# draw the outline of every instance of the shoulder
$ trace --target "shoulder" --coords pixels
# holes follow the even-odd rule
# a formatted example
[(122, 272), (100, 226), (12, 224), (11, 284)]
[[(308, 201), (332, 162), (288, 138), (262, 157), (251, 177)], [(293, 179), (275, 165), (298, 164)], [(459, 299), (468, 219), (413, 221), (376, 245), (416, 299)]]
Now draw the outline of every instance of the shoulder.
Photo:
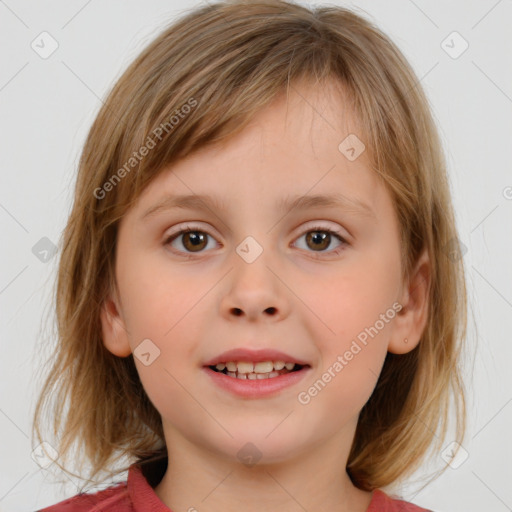
[(135, 462), (129, 467), (127, 480), (118, 483), (95, 493), (82, 493), (51, 506), (37, 511), (38, 512), (132, 512), (136, 510), (148, 510), (168, 512), (170, 510), (160, 501), (153, 488), (161, 479), (167, 466), (167, 457)]
[(400, 499), (393, 498), (380, 489), (375, 489), (373, 492), (373, 497), (367, 512), (433, 512), (426, 509)]
[(120, 482), (115, 485), (94, 493), (82, 493), (50, 506), (39, 510), (37, 512), (101, 512), (105, 511), (128, 512), (134, 511), (128, 494), (126, 482)]

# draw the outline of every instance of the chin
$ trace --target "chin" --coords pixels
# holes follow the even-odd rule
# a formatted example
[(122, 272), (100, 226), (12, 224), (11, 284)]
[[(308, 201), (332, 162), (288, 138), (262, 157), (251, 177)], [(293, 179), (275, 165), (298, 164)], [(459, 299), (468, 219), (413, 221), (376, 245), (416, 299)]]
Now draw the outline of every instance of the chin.
[[(272, 429), (267, 430), (243, 428), (238, 431), (230, 430), (233, 437), (226, 444), (226, 438), (222, 444), (215, 446), (214, 450), (221, 453), (232, 462), (238, 462), (248, 467), (267, 465), (271, 465), (284, 463), (296, 457), (300, 449), (300, 444), (303, 439), (298, 439), (283, 430), (283, 432), (279, 432), (279, 426), (269, 436), (268, 434)], [(279, 423), (274, 423), (274, 427)]]

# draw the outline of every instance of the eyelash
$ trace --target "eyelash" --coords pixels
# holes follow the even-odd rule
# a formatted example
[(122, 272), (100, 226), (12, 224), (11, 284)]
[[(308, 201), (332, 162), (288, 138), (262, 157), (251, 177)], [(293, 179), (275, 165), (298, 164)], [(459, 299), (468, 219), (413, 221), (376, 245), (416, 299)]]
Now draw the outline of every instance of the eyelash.
[[(319, 251), (321, 252), (310, 251), (315, 258), (322, 258), (322, 254), (339, 255), (344, 250), (346, 245), (349, 245), (347, 241), (336, 231), (322, 226), (312, 226), (305, 231), (297, 238), (299, 238), (311, 232), (323, 232), (332, 235), (341, 242), (341, 245), (337, 248), (330, 251)], [(195, 232), (202, 233), (214, 238), (208, 231), (192, 226), (187, 226), (187, 227), (176, 232), (166, 238), (164, 245), (168, 245), (184, 233)], [(172, 249), (172, 251), (187, 259), (193, 258), (198, 254), (205, 251), (201, 251), (198, 253), (189, 253)]]

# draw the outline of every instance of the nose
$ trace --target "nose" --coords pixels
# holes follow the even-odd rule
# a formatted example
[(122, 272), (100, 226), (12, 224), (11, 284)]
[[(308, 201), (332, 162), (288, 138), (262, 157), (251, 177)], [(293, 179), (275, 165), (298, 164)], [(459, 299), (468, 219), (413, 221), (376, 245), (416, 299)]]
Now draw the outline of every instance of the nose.
[(222, 301), (221, 307), (222, 313), (226, 318), (231, 320), (235, 317), (243, 317), (250, 321), (257, 321), (268, 318), (281, 320), (289, 314), (289, 304), (285, 293), (286, 287), (277, 272), (267, 265), (267, 261), (262, 254), (255, 262), (248, 263), (236, 255), (239, 260), (235, 262), (235, 268), (230, 273), (229, 288)]

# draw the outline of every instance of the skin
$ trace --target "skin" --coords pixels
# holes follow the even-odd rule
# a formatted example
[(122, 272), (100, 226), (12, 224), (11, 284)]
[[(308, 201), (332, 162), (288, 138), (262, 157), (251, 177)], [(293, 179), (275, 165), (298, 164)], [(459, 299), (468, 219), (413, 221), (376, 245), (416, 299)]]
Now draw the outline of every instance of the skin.
[[(161, 353), (148, 367), (134, 357), (143, 386), (162, 418), (169, 458), (168, 470), (154, 492), (171, 510), (248, 511), (267, 510), (365, 512), (372, 496), (354, 487), (345, 470), (360, 411), (372, 393), (387, 352), (406, 353), (416, 347), (426, 323), (430, 265), (426, 252), (420, 257), (408, 283), (401, 280), (399, 227), (390, 194), (369, 166), (367, 151), (351, 162), (337, 148), (348, 133), (361, 133), (347, 103), (332, 85), (312, 88), (305, 83), (294, 85), (288, 98), (281, 96), (256, 116), (249, 126), (222, 146), (206, 147), (169, 168), (152, 181), (120, 223), (116, 264), (117, 289), (105, 302), (101, 316), (104, 345), (119, 358), (129, 356), (144, 339), (150, 339)], [(213, 385), (202, 367), (208, 359), (234, 347), (274, 348), (310, 362), (310, 373), (298, 384), (264, 399), (238, 398)], [(306, 406), (298, 402), (297, 394), (309, 388), (349, 348), (354, 339), (397, 302), (403, 307)], [(337, 191), (370, 204), (374, 216), (335, 207), (279, 211), (276, 202), (290, 195), (330, 194)], [(225, 201), (227, 210), (167, 210), (141, 221), (141, 214), (169, 194), (205, 194)], [(342, 244), (334, 236), (319, 249), (305, 237), (313, 225), (338, 230), (347, 243)], [(188, 223), (207, 236), (198, 253), (183, 234), (166, 245), (166, 238)], [(250, 265), (236, 253), (236, 247), (250, 235), (264, 250)], [(245, 466), (236, 455), (247, 442), (253, 443), (262, 455), (256, 466)], [(332, 252), (342, 245), (339, 255)]]

